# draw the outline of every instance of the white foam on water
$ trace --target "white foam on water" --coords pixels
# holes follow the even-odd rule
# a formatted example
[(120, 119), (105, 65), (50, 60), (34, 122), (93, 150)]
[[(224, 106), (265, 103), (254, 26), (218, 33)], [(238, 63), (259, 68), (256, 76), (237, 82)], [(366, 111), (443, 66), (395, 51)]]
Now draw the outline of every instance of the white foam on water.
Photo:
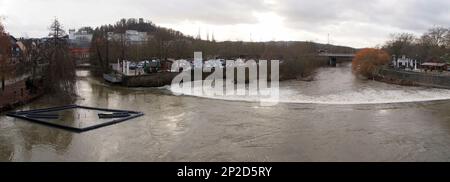
[(419, 102), (423, 102), (445, 100), (450, 100), (450, 90), (435, 89), (417, 90), (412, 91), (400, 90), (384, 90), (365, 89), (358, 91), (332, 94), (319, 96), (309, 96), (300, 94), (282, 95), (280, 97), (280, 102), (285, 103), (302, 103), (319, 104), (342, 105), (376, 104), (403, 103)]
[[(382, 104), (397, 103), (426, 102), (431, 101), (450, 100), (450, 90), (442, 89), (416, 87), (392, 86), (386, 86), (382, 83), (359, 89), (352, 90), (352, 89), (342, 91), (330, 94), (303, 94), (301, 88), (291, 87), (294, 82), (281, 82), (280, 85), (279, 100), (267, 100), (267, 97), (259, 96), (218, 96), (213, 94), (215, 90), (211, 89), (206, 89), (202, 92), (197, 92), (203, 94), (193, 94), (196, 92), (184, 92), (183, 90), (172, 87), (167, 87), (171, 92), (178, 95), (182, 95), (213, 99), (232, 101), (255, 102), (260, 102), (262, 98), (269, 102), (289, 103), (310, 104), (344, 105)], [(198, 91), (202, 91), (202, 88), (194, 88)]]

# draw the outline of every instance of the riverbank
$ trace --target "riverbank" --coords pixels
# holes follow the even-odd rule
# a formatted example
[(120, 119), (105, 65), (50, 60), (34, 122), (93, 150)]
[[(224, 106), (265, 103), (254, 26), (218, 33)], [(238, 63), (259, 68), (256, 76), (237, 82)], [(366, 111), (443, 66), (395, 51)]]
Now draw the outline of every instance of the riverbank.
[[(129, 75), (127, 76), (122, 74), (116, 73), (107, 74), (103, 75), (103, 79), (111, 84), (115, 84), (120, 85), (126, 87), (160, 87), (168, 85), (171, 85), (175, 77), (181, 73), (178, 72), (161, 72), (157, 73), (154, 73), (142, 75)], [(311, 72), (310, 74), (300, 74), (296, 76), (293, 74), (280, 73), (279, 77), (279, 81), (297, 80), (304, 81), (314, 81), (315, 72)], [(255, 77), (252, 78), (247, 71), (245, 75), (245, 83), (249, 83), (253, 79), (257, 80), (261, 77), (267, 77), (267, 81), (271, 81), (271, 73), (260, 75), (259, 74)], [(201, 78), (203, 81), (213, 74), (213, 72), (203, 72)], [(191, 81), (197, 81), (194, 75), (194, 71), (191, 71)], [(222, 70), (224, 75), (222, 79), (227, 79), (226, 68)], [(237, 82), (237, 68), (234, 71), (234, 81)]]
[(8, 111), (20, 106), (27, 104), (40, 97), (45, 94), (42, 88), (31, 87), (30, 85), (27, 85), (26, 80), (22, 80), (8, 85), (0, 90), (0, 112)]
[[(175, 72), (161, 72), (159, 73), (155, 73), (143, 75), (129, 76), (114, 74), (107, 74), (103, 76), (104, 80), (110, 83), (115, 84), (113, 83), (126, 87), (160, 87), (168, 85), (171, 85), (173, 80), (176, 76), (181, 73)], [(289, 77), (281, 75), (280, 74), (279, 81), (296, 80), (294, 79), (309, 81), (313, 80), (313, 74), (305, 77)], [(255, 78), (250, 78), (247, 72), (246, 75), (245, 82), (248, 83), (252, 79), (259, 79), (260, 75)], [(204, 80), (208, 77), (212, 75), (212, 73), (202, 73), (201, 79)], [(194, 76), (194, 70), (191, 73), (191, 81), (197, 81)], [(223, 70), (224, 75), (223, 79), (227, 79), (226, 73), (226, 69)], [(237, 73), (235, 70), (234, 79), (237, 83)], [(272, 80), (271, 79), (270, 74), (268, 75), (261, 75), (263, 76), (267, 76), (268, 81)]]
[(390, 68), (381, 68), (375, 78), (378, 81), (406, 86), (421, 86), (439, 88), (450, 89), (450, 76), (448, 75), (434, 73), (420, 72), (416, 72), (401, 70), (397, 70)]

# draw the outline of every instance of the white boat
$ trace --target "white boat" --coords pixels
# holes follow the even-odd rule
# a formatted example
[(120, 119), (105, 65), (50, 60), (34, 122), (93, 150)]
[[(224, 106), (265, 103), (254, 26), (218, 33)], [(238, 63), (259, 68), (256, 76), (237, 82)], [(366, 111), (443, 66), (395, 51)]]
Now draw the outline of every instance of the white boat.
[(118, 74), (103, 74), (103, 78), (107, 81), (111, 83), (122, 83), (122, 75)]

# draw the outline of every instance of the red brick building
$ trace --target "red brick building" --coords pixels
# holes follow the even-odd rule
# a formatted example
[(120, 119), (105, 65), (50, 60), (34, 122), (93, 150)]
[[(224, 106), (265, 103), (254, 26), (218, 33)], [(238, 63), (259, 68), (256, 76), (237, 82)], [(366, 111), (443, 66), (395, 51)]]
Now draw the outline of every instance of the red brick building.
[(23, 103), (25, 103), (35, 98), (43, 93), (42, 89), (35, 87), (36, 84), (29, 80), (27, 74), (20, 76), (16, 75), (15, 70), (19, 62), (24, 61), (22, 58), (22, 55), (25, 50), (25, 48), (22, 43), (17, 41), (13, 36), (10, 36), (10, 47), (11, 51), (7, 61), (3, 63), (7, 70), (11, 70), (6, 72), (7, 74), (0, 76), (0, 111), (11, 109)]
[(75, 59), (73, 60), (82, 61), (88, 61), (89, 59), (89, 48), (75, 47), (73, 47), (69, 49), (73, 58)]
[(85, 62), (89, 60), (89, 51), (91, 44), (91, 42), (93, 37), (92, 30), (81, 29), (77, 31), (74, 29), (70, 30), (69, 31), (69, 39), (70, 51), (72, 54), (73, 59), (78, 62)]

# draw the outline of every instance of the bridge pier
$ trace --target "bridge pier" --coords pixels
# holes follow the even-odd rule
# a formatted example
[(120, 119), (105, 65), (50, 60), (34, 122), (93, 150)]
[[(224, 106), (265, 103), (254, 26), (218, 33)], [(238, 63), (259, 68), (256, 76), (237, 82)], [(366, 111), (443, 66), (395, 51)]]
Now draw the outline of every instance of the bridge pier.
[(346, 60), (351, 61), (355, 56), (354, 54), (350, 54), (334, 53), (319, 53), (319, 56), (322, 57), (326, 57), (330, 60), (328, 62), (329, 66), (336, 67), (337, 67), (338, 59), (343, 61)]
[(333, 67), (337, 67), (337, 58), (333, 57), (330, 57), (329, 60), (329, 66)]

